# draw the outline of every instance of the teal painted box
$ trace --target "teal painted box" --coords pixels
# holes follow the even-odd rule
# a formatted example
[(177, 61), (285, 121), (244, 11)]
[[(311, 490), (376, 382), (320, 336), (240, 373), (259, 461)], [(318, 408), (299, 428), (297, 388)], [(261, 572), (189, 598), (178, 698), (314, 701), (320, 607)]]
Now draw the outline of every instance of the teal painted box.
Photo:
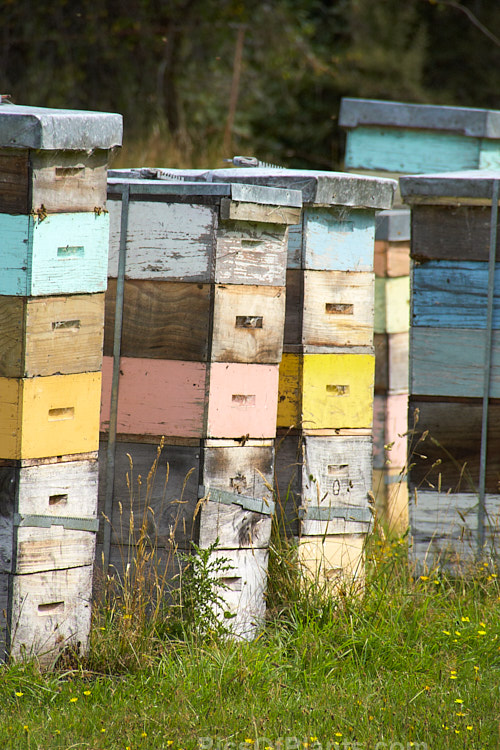
[(40, 219), (31, 215), (20, 215), (0, 214), (0, 295), (35, 296), (101, 292), (106, 290), (109, 234), (109, 218), (107, 213), (92, 213), (53, 214)]
[(339, 125), (347, 130), (345, 157), (345, 169), (352, 170), (385, 171), (392, 173), (404, 173), (445, 172), (475, 169), (495, 169), (500, 167), (500, 111), (471, 108), (413, 104), (359, 99), (343, 98), (340, 110)]

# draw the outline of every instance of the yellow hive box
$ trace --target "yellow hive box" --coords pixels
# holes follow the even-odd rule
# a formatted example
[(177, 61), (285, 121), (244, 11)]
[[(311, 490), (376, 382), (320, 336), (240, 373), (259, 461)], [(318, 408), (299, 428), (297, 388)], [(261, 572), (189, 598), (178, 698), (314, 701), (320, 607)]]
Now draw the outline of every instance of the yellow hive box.
[(306, 354), (284, 353), (280, 367), (279, 383), (278, 428), (300, 428), (304, 430), (359, 428), (371, 429), (373, 420), (373, 398), (375, 359), (371, 354)]
[(83, 453), (98, 450), (101, 383), (101, 372), (29, 378), (0, 378), (0, 459), (15, 459), (38, 458)]

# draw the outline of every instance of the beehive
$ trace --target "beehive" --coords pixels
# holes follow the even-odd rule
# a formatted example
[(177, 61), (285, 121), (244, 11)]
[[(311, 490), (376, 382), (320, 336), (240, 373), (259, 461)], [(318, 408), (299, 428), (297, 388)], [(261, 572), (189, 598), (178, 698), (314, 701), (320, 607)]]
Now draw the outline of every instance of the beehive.
[[(373, 413), (374, 352), (373, 346), (374, 304), (373, 258), (376, 209), (390, 208), (395, 184), (387, 180), (327, 172), (257, 168), (185, 173), (198, 179), (231, 183), (249, 182), (258, 185), (301, 190), (304, 206), (301, 223), (290, 228), (288, 244), (284, 352), (280, 370), (276, 467), (278, 492), (284, 509), (284, 525), (300, 538), (300, 555), (309, 574), (336, 581), (343, 576), (361, 578), (363, 540), (370, 525), (368, 494), (371, 483), (371, 460), (366, 461), (366, 451), (371, 452)], [(346, 502), (347, 495), (327, 490), (341, 480), (350, 483), (348, 467), (355, 461), (356, 451), (361, 451), (365, 457), (360, 465), (366, 474), (356, 479), (358, 490), (355, 511)], [(321, 504), (320, 485), (329, 499), (327, 505)], [(360, 441), (353, 453), (353, 440)]]
[(0, 276), (0, 488), (2, 523), (0, 546), (0, 658), (33, 656), (48, 664), (67, 646), (86, 648), (90, 624), (90, 608), (97, 522), (97, 459), (108, 235), (109, 224), (106, 209), (106, 172), (109, 150), (121, 143), (122, 124), (120, 115), (23, 107), (1, 103), (0, 108), (0, 221), (3, 243)]
[(416, 561), (429, 566), (450, 564), (454, 568), (469, 565), (476, 555), (495, 555), (495, 531), (499, 513), (497, 424), (498, 372), (498, 267), (496, 263), (498, 190), (500, 171), (479, 171), (401, 178), (402, 195), (412, 207), (412, 324), (410, 338), (410, 410), (412, 465), (410, 472), (410, 523)]
[[(257, 187), (142, 179), (117, 171), (109, 180), (110, 237), (109, 284), (106, 307), (101, 424), (103, 461), (108, 461), (108, 469), (101, 474), (101, 508), (112, 491), (113, 501), (106, 514), (111, 518), (111, 527), (103, 541), (105, 556), (120, 568), (119, 549), (125, 547), (129, 530), (121, 534), (118, 508), (130, 507), (130, 491), (125, 486), (125, 472), (132, 472), (126, 453), (133, 457), (135, 471), (146, 477), (156, 456), (156, 444), (165, 436), (160, 466), (164, 472), (169, 462), (169, 478), (165, 491), (151, 498), (150, 541), (166, 562), (175, 564), (173, 549), (191, 550), (191, 541), (205, 548), (220, 540), (214, 557), (228, 555), (237, 570), (227, 576), (226, 604), (236, 617), (230, 621), (234, 633), (242, 637), (252, 637), (263, 617), (269, 536), (279, 369), (283, 345), (286, 263), (288, 226), (300, 219), (302, 200), (298, 191)], [(113, 368), (119, 368), (118, 399), (113, 399)], [(135, 519), (142, 516), (135, 506), (141, 499), (131, 499)], [(123, 328), (118, 336), (115, 323), (121, 319)], [(124, 227), (124, 205), (128, 214)]]

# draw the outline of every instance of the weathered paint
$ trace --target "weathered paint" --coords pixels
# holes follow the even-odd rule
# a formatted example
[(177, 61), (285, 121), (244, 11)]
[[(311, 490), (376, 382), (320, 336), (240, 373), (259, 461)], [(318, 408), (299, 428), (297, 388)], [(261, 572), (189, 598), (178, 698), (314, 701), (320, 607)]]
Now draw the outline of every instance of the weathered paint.
[[(202, 437), (204, 425), (205, 395), (205, 386), (207, 365), (203, 363), (123, 357), (120, 362), (120, 370), (117, 433), (140, 435), (145, 434), (163, 436)], [(111, 357), (103, 357), (103, 380), (101, 414), (101, 430), (109, 429), (112, 372), (113, 362)]]
[(298, 549), (299, 562), (306, 577), (320, 583), (327, 584), (333, 588), (346, 585), (362, 586), (364, 581), (364, 551), (366, 540), (366, 534), (340, 534), (338, 535), (323, 535), (312, 537), (302, 537)]
[(19, 379), (0, 377), (0, 455), (7, 459), (35, 458), (80, 453), (97, 450), (99, 430), (99, 402), (101, 386), (101, 372)]
[(374, 424), (373, 428), (374, 440), (374, 467), (379, 468), (390, 467), (399, 469), (407, 465), (407, 434), (408, 394), (402, 394), (390, 395), (374, 395)]
[(374, 329), (375, 333), (396, 333), (408, 331), (410, 323), (410, 281), (408, 276), (392, 278), (375, 277), (375, 310)]
[[(410, 334), (410, 393), (417, 395), (441, 396), (479, 398), (483, 396), (484, 382), (484, 365), (486, 334), (486, 329), (442, 328), (412, 327)], [(491, 353), (491, 365), (490, 398), (500, 398), (500, 332), (494, 331)]]
[(246, 284), (278, 286), (284, 286), (288, 235), (286, 225), (276, 225), (245, 221), (226, 221), (219, 224), (216, 237), (214, 281), (223, 284)]
[(374, 367), (375, 357), (367, 354), (299, 354), (285, 353), (280, 366), (280, 384), (278, 414), (278, 427), (301, 427), (309, 429), (372, 427), (373, 405)]
[(40, 297), (26, 298), (14, 296), (0, 296), (0, 377), (29, 377), (42, 375), (63, 374), (101, 370), (104, 309), (104, 294), (74, 295), (55, 297)]
[(418, 130), (362, 126), (348, 131), (347, 138), (345, 160), (345, 167), (351, 169), (359, 168), (364, 169), (416, 174), (422, 173), (443, 172), (484, 168), (483, 164), (488, 163), (489, 168), (500, 168), (500, 141), (489, 140), (486, 148), (484, 139), (456, 134)]
[[(441, 260), (436, 260), (414, 266), (412, 281), (412, 325), (440, 328), (454, 328), (483, 329), (487, 326), (488, 263), (480, 262), (457, 262)], [(495, 293), (493, 305), (493, 328), (500, 329), (500, 265), (495, 270)]]
[[(199, 205), (188, 203), (173, 203), (130, 200), (128, 212), (126, 278), (133, 279), (178, 280), (207, 282), (212, 280), (213, 250), (215, 246), (215, 233), (217, 225), (217, 214), (214, 206)], [(121, 227), (121, 200), (107, 200), (110, 220), (108, 277), (117, 277)]]
[(373, 270), (373, 262), (375, 227), (375, 212), (371, 210), (351, 208), (338, 209), (334, 208), (304, 207), (302, 253), (302, 267), (306, 269), (323, 270), (361, 271), (369, 272)]
[(210, 382), (208, 399), (207, 436), (217, 438), (250, 436), (256, 438), (267, 438), (274, 437), (276, 433), (276, 418), (278, 387), (278, 365), (269, 365), (230, 363), (211, 363), (210, 368)]
[(0, 234), (2, 238), (2, 257), (0, 261), (0, 294), (26, 296), (33, 296), (100, 292), (105, 290), (108, 247), (108, 235), (109, 219), (106, 213), (84, 213), (52, 214), (40, 220), (31, 216), (0, 214)]

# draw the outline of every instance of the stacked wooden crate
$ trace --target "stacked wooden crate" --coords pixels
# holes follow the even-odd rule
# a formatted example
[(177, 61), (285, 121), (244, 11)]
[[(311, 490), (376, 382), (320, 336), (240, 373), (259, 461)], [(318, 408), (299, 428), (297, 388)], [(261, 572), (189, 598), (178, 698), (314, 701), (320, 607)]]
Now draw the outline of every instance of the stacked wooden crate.
[(473, 171), (459, 173), (401, 178), (402, 195), (412, 208), (412, 324), (410, 336), (410, 381), (411, 467), (409, 473), (410, 491), (410, 525), (415, 559), (420, 565), (466, 567), (476, 555), (488, 554), (494, 558), (498, 553), (498, 524), (500, 520), (499, 399), (499, 281), (497, 214), (500, 171)]
[(408, 528), (408, 500), (406, 478), (408, 386), (409, 307), (409, 263), (410, 217), (408, 209), (395, 209), (380, 212), (377, 217), (375, 240), (375, 319), (374, 332), (375, 354), (374, 453), (373, 489), (380, 517), (392, 529), (402, 532)]
[[(279, 362), (282, 354), (285, 301), (286, 244), (288, 225), (297, 223), (302, 212), (300, 192), (256, 187), (125, 178), (109, 180), (108, 192), (111, 221), (109, 270), (103, 367), (101, 507), (109, 518), (110, 550), (105, 539), (104, 554), (121, 573), (126, 567), (129, 537), (131, 557), (137, 556), (135, 545), (142, 521), (159, 567), (175, 563), (176, 551), (191, 551), (193, 541), (203, 548), (219, 542), (213, 558), (229, 558), (234, 569), (226, 574), (225, 604), (237, 616), (231, 621), (235, 634), (250, 638), (263, 615), (270, 530)], [(164, 445), (155, 473), (156, 484), (147, 489), (146, 478), (157, 456), (158, 442), (163, 435)], [(131, 511), (137, 530), (129, 535)], [(133, 479), (142, 475), (142, 490)], [(131, 479), (131, 491), (126, 484), (127, 469)], [(122, 316), (122, 331), (114, 327)], [(112, 386), (113, 366), (117, 382)]]
[(108, 149), (121, 144), (122, 121), (119, 115), (37, 108), (0, 104), (0, 219), (2, 230), (0, 273), (0, 658), (36, 655), (42, 661), (52, 660), (65, 645), (85, 647), (88, 638), (97, 516), (97, 460), (104, 307), (108, 245), (108, 217), (105, 209)]
[[(345, 169), (360, 173), (384, 175), (397, 178), (404, 174), (497, 168), (500, 164), (500, 112), (478, 109), (345, 98), (341, 105), (339, 124), (346, 129)], [(377, 335), (383, 332), (391, 336), (398, 334), (398, 341), (393, 341), (395, 357), (388, 357), (388, 386), (385, 393), (378, 387), (381, 398), (376, 400), (374, 438), (374, 488), (381, 514), (394, 530), (401, 531), (406, 527), (405, 497), (406, 490), (401, 480), (406, 459), (402, 435), (406, 434), (405, 397), (408, 389), (407, 370), (404, 374), (403, 350), (409, 327), (409, 242), (408, 235), (401, 238), (398, 253), (398, 269), (394, 267), (393, 258), (376, 263), (376, 355), (383, 358), (386, 354)], [(386, 242), (378, 245), (376, 255), (393, 252), (394, 246), (384, 235), (392, 222), (401, 226), (401, 222), (410, 223), (408, 209), (403, 209), (399, 189), (395, 198), (396, 216), (380, 217), (379, 239)], [(385, 326), (377, 311), (381, 306), (385, 314)], [(396, 395), (390, 382), (398, 384)], [(377, 367), (382, 373), (386, 361)], [(383, 450), (384, 445), (392, 446), (389, 452)], [(387, 280), (392, 275), (399, 278)]]
[(299, 539), (299, 556), (306, 569), (315, 577), (334, 582), (363, 577), (363, 547), (372, 516), (368, 504), (372, 478), (372, 440), (374, 361), (373, 338), (373, 265), (375, 210), (391, 207), (395, 185), (393, 181), (329, 172), (257, 168), (218, 170), (200, 174), (198, 178), (231, 183), (242, 182), (301, 190), (304, 206), (301, 224), (291, 227), (288, 246), (284, 351), (280, 372), (276, 451), (276, 489), (286, 529)]

